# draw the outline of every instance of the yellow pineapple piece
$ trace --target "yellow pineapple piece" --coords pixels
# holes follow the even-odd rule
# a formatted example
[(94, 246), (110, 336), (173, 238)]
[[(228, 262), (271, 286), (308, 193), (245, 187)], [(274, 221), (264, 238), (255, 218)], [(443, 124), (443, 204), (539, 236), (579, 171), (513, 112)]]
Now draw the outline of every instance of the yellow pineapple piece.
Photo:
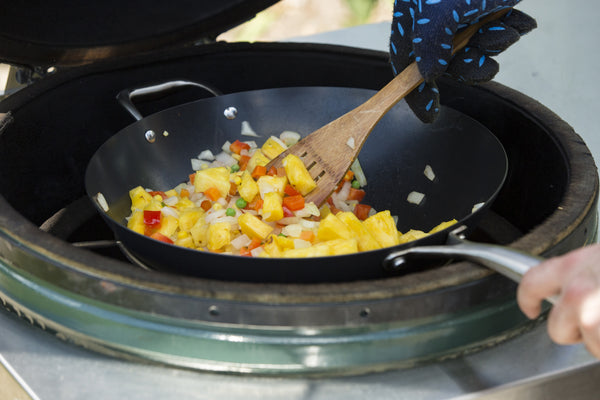
[(182, 231), (178, 232), (177, 237), (174, 243), (176, 245), (188, 248), (193, 248), (195, 247), (193, 239), (190, 233), (188, 232), (180, 232)]
[(358, 252), (358, 243), (356, 239), (352, 238), (353, 239), (336, 239), (324, 242), (322, 243), (327, 245), (329, 249), (329, 255), (338, 255), (349, 254)]
[(189, 232), (196, 223), (204, 214), (203, 210), (199, 209), (189, 209), (184, 211), (180, 214), (179, 221), (179, 228), (185, 232)]
[(133, 213), (129, 219), (127, 225), (128, 228), (138, 233), (143, 235), (145, 231), (145, 227), (143, 215), (143, 211), (137, 210), (133, 212)]
[(285, 169), (286, 175), (289, 180), (291, 185), (303, 195), (307, 194), (316, 188), (316, 183), (312, 178), (301, 159), (293, 154), (289, 154), (284, 159), (282, 163)]
[(262, 149), (257, 149), (251, 157), (247, 165), (246, 170), (250, 172), (251, 173), (257, 165), (264, 166), (266, 166), (270, 160), (270, 159), (265, 156), (261, 150)]
[(358, 219), (354, 213), (350, 212), (340, 212), (335, 216), (343, 222), (353, 231), (358, 243), (358, 249), (361, 251), (366, 251), (373, 250), (381, 248), (381, 247), (377, 241), (369, 232), (359, 219)]
[(230, 235), (231, 229), (231, 225), (226, 222), (220, 222), (209, 225), (207, 234), (208, 238), (207, 246), (209, 250), (217, 250), (229, 244), (231, 240)]
[(251, 238), (258, 238), (263, 240), (272, 232), (273, 228), (269, 225), (260, 220), (259, 218), (253, 215), (248, 213), (243, 213), (238, 219), (238, 223), (242, 232)]
[(287, 149), (281, 145), (272, 135), (263, 145), (261, 148), (263, 154), (270, 159), (273, 159)]
[(282, 258), (296, 258), (317, 257), (328, 256), (330, 252), (330, 248), (323, 243), (319, 243), (321, 244), (314, 245), (310, 247), (297, 249), (293, 249), (285, 250), (282, 254)]
[(178, 219), (175, 217), (170, 215), (166, 216), (163, 214), (161, 217), (161, 224), (159, 230), (158, 228), (158, 232), (168, 237), (169, 237), (174, 234), (178, 227)]
[(264, 252), (259, 256), (261, 256), (265, 253), (266, 253), (271, 257), (281, 257), (282, 253), (280, 249), (275, 241), (271, 241), (263, 245)]
[(283, 218), (283, 206), (282, 208), (283, 199), (281, 195), (275, 192), (270, 192), (265, 194), (264, 201), (261, 212), (263, 217), (263, 220), (268, 222), (277, 221)]
[(131, 208), (132, 211), (137, 210), (135, 209), (142, 210), (146, 207), (146, 205), (152, 200), (152, 196), (144, 189), (140, 186), (137, 187), (129, 191), (129, 195), (132, 203)]
[(398, 232), (393, 218), (389, 210), (385, 210), (371, 216), (362, 223), (369, 232), (377, 241), (381, 247), (388, 247), (400, 244), (399, 243)]
[(257, 183), (261, 197), (264, 199), (265, 194), (271, 192), (275, 192), (281, 196), (283, 196), (285, 187), (287, 184), (287, 177), (272, 176), (268, 175), (265, 175), (258, 178)]
[(230, 181), (229, 183), (230, 174), (229, 169), (225, 167), (217, 167), (213, 168), (209, 168), (202, 170), (196, 172), (194, 183), (195, 191), (198, 192), (204, 192), (212, 187), (217, 188), (222, 197), (226, 197), (230, 189)]
[(354, 237), (353, 233), (347, 225), (334, 215), (330, 213), (325, 218), (320, 221), (319, 226), (317, 232), (317, 238), (322, 241), (332, 240), (337, 239), (349, 239)]
[(428, 234), (432, 234), (440, 231), (445, 229), (454, 224), (458, 222), (457, 221), (456, 219), (451, 219), (453, 220), (443, 222), (438, 225), (430, 230)]
[(238, 188), (238, 192), (243, 199), (249, 203), (253, 201), (255, 197), (259, 192), (259, 187), (255, 180), (251, 176), (251, 175), (248, 171), (244, 171), (241, 178), (241, 182)]
[(197, 208), (196, 207), (195, 203), (190, 200), (189, 198), (185, 197), (181, 198), (180, 197), (177, 203), (176, 203), (174, 207), (179, 210), (184, 210), (193, 208)]
[(274, 235), (273, 238), (273, 242), (276, 243), (280, 250), (293, 249), (294, 247), (294, 243), (293, 239), (290, 238), (282, 235)]
[(205, 220), (203, 216), (198, 219), (194, 225), (190, 230), (190, 234), (192, 235), (193, 240), (196, 247), (204, 247), (207, 245), (208, 237), (208, 225)]
[(178, 195), (176, 191), (173, 189), (171, 189), (167, 191), (166, 190), (165, 194), (167, 197), (171, 197), (176, 196)]
[(428, 234), (422, 231), (412, 229), (410, 230), (404, 234), (400, 234), (399, 237), (399, 243), (405, 243), (419, 239), (420, 239), (428, 235)]

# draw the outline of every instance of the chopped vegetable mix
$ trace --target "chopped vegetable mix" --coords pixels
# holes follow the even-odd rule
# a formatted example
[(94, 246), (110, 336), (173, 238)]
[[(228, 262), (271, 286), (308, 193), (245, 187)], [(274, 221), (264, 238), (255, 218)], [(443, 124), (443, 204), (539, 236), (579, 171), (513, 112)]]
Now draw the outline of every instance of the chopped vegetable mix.
[[(419, 230), (411, 230), (403, 234), (397, 230), (395, 220), (389, 211), (378, 212), (369, 205), (361, 203), (367, 193), (362, 189), (366, 184), (366, 179), (357, 160), (325, 204), (319, 208), (314, 203), (305, 201), (305, 196), (317, 186), (300, 158), (289, 154), (283, 161), (284, 168), (267, 170), (266, 165), (301, 137), (287, 130), (279, 138), (272, 136), (260, 148), (253, 142), (236, 141), (223, 145), (223, 153), (213, 157), (214, 161), (198, 163), (201, 158), (192, 160), (193, 168), (199, 168), (183, 183), (167, 191), (147, 190), (139, 186), (130, 191), (132, 213), (128, 218), (128, 228), (162, 242), (198, 250), (252, 257), (308, 257), (338, 255), (379, 249), (415, 240), (450, 226), (455, 220), (444, 222), (427, 233)], [(200, 154), (204, 157), (212, 152), (206, 151)]]

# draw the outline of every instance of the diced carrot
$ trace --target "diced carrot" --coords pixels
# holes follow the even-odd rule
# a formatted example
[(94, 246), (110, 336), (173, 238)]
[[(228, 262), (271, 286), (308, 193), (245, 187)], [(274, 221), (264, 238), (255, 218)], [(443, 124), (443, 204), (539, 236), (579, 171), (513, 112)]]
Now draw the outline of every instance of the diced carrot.
[(212, 207), (212, 203), (208, 200), (203, 200), (201, 204), (201, 208), (205, 211), (207, 211)]
[(343, 181), (350, 181), (354, 178), (354, 174), (353, 171), (349, 170), (348, 170), (343, 179)]
[(284, 193), (288, 195), (289, 196), (293, 196), (301, 194), (294, 188), (291, 185), (287, 184), (284, 189)]
[(235, 140), (229, 147), (232, 152), (239, 155), (243, 149), (249, 150), (250, 149), (250, 145), (246, 143), (242, 142), (238, 140)]
[(210, 187), (212, 188), (207, 189), (204, 193), (209, 199), (215, 201), (221, 197), (219, 190), (215, 187)]
[(300, 234), (299, 238), (303, 240), (311, 242), (314, 240), (315, 236), (313, 231), (302, 231)]
[(237, 185), (235, 183), (231, 182), (230, 183), (229, 195), (233, 196), (236, 195), (237, 191)]
[(245, 155), (241, 155), (240, 159), (238, 162), (238, 163), (240, 167), (240, 171), (242, 171), (246, 170), (247, 166), (248, 163), (251, 158), (250, 156)]
[(186, 189), (181, 189), (180, 194), (181, 197), (188, 197), (189, 199), (190, 194), (188, 190)]
[(278, 167), (277, 170), (277, 176), (282, 177), (283, 177), (287, 176), (285, 170), (285, 168), (283, 167)]
[(257, 212), (262, 208), (264, 201), (258, 195), (252, 202), (247, 204), (246, 208), (249, 209), (251, 209)]
[(283, 201), (283, 205), (292, 211), (296, 211), (302, 209), (305, 205), (305, 201), (303, 196), (299, 194), (297, 195), (284, 197)]
[(241, 257), (242, 256), (251, 257), (251, 252), (247, 247), (243, 247), (239, 249)]
[(193, 186), (194, 184), (196, 174), (194, 173), (193, 173), (189, 175), (190, 182)]
[(266, 175), (266, 173), (267, 171), (265, 166), (256, 165), (254, 169), (251, 174), (252, 178), (257, 179), (262, 176)]
[(356, 200), (360, 202), (364, 197), (366, 193), (364, 190), (360, 189), (358, 189), (350, 188), (349, 194), (348, 196), (348, 200)]
[(253, 238), (247, 248), (250, 251), (260, 246), (261, 244), (261, 240), (257, 238)]
[(272, 168), (271, 166), (267, 172), (267, 175), (274, 176), (278, 175), (277, 174), (277, 170), (273, 165)]
[(363, 204), (357, 204), (354, 209), (354, 213), (359, 220), (364, 220), (368, 218), (370, 210), (371, 210), (371, 206)]
[(154, 232), (150, 237), (156, 240), (171, 244), (175, 243), (168, 237), (158, 232)]

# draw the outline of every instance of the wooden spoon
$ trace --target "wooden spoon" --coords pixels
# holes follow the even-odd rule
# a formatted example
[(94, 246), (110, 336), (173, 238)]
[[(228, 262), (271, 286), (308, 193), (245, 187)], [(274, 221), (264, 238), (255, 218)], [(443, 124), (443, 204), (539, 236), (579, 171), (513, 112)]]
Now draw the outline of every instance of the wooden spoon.
[[(283, 159), (289, 154), (293, 154), (301, 158), (312, 177), (317, 182), (317, 187), (305, 196), (305, 202), (314, 202), (318, 207), (327, 199), (342, 179), (359, 153), (366, 139), (383, 116), (398, 102), (423, 82), (423, 78), (418, 69), (416, 62), (413, 62), (366, 102), (310, 134), (272, 160), (266, 167), (281, 167)], [(504, 15), (509, 9), (507, 8), (492, 14), (475, 24), (469, 26), (456, 35), (453, 41), (453, 54), (465, 47), (472, 35), (483, 25)]]

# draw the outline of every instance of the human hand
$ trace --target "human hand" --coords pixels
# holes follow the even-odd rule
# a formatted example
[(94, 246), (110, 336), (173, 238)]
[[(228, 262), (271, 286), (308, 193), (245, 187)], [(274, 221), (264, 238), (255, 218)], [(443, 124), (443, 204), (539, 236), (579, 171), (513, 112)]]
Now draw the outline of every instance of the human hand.
[(572, 251), (562, 256), (549, 259), (528, 271), (523, 277), (517, 291), (517, 300), (522, 311), (530, 318), (536, 318), (541, 310), (541, 302), (544, 298), (560, 294), (548, 317), (548, 333), (552, 340), (559, 344), (571, 344), (583, 342), (591, 353), (596, 357), (600, 358), (600, 243)]
[(517, 4), (521, 0), (421, 0), (417, 1), (405, 0), (395, 0), (390, 43), (390, 55), (394, 74), (399, 73), (416, 60), (425, 82), (407, 96), (406, 100), (413, 111), (423, 122), (434, 122), (439, 112), (439, 92), (435, 79), (444, 74), (469, 84), (487, 81), (493, 78), (498, 71), (498, 63), (490, 57), (503, 51), (525, 34), (537, 26), (534, 19), (517, 10), (511, 10), (502, 18), (484, 25), (471, 39), (466, 47), (452, 56), (452, 40), (458, 30), (478, 21), (489, 14)]

